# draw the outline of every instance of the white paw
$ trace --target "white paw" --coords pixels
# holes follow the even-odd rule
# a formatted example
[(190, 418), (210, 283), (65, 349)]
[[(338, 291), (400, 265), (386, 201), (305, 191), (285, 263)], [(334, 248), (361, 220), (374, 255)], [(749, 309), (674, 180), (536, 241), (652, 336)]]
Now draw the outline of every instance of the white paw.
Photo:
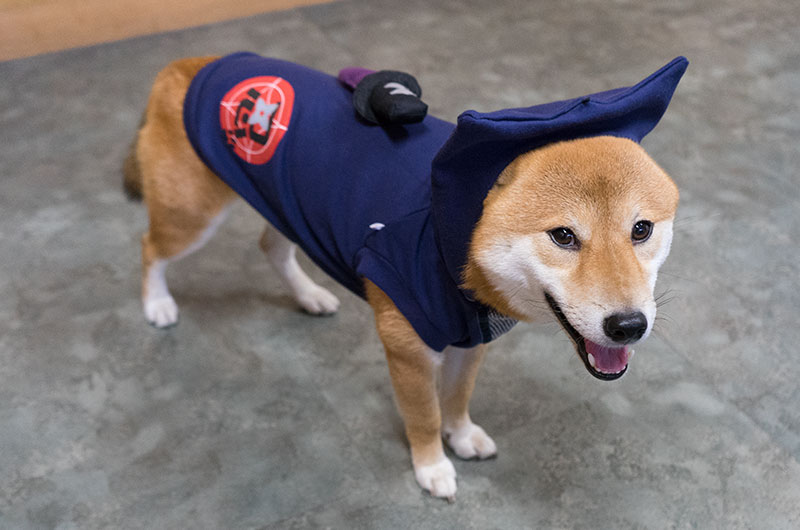
[(496, 444), (486, 433), (481, 427), (470, 422), (459, 428), (446, 433), (446, 440), (450, 448), (455, 452), (457, 456), (463, 459), (485, 459), (496, 455), (497, 451)]
[(415, 476), (418, 483), (422, 488), (430, 492), (433, 497), (445, 498), (452, 502), (455, 498), (456, 489), (456, 471), (451, 461), (447, 457), (443, 457), (440, 461), (435, 464), (424, 466), (415, 466)]
[(174, 299), (170, 296), (144, 300), (144, 311), (147, 321), (158, 328), (162, 328), (170, 326), (176, 323), (178, 319), (178, 308)]
[(311, 314), (318, 315), (327, 315), (335, 313), (340, 305), (339, 299), (332, 293), (326, 289), (317, 285), (312, 285), (297, 294), (296, 300), (305, 311)]

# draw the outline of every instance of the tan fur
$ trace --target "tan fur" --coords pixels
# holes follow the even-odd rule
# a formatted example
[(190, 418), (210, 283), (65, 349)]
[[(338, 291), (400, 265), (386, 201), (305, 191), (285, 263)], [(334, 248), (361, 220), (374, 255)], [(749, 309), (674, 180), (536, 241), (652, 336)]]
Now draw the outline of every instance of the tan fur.
[(185, 94), (194, 75), (215, 57), (179, 60), (169, 65), (156, 78), (136, 145), (139, 170), (142, 180), (140, 186), (149, 212), (149, 229), (142, 239), (143, 276), (147, 275), (148, 268), (154, 260), (170, 258), (187, 249), (196, 240), (210, 222), (225, 206), (236, 198), (236, 194), (204, 165), (196, 155), (188, 140), (183, 126), (182, 109)]
[(374, 312), (378, 333), (384, 345), (390, 373), (399, 410), (404, 420), (407, 435), (411, 448), (414, 465), (432, 464), (443, 455), (441, 433), (441, 416), (436, 387), (436, 366), (430, 349), (416, 334), (410, 324), (387, 295), (370, 281), (365, 281), (367, 298)]
[(632, 246), (630, 238), (631, 228), (636, 220), (644, 219), (656, 222), (672, 219), (678, 204), (678, 188), (661, 168), (657, 166), (638, 144), (626, 139), (610, 137), (595, 137), (553, 144), (520, 156), (508, 166), (485, 200), (483, 215), (474, 232), (464, 276), (464, 285), (475, 292), (479, 300), (519, 319), (526, 320), (526, 316), (510, 307), (509, 302), (491, 283), (478, 263), (477, 254), (494, 240), (508, 236), (530, 234), (544, 235), (547, 231), (562, 226), (574, 228), (582, 242), (581, 252), (565, 251), (552, 244), (547, 236), (537, 239), (537, 254), (545, 266), (569, 270), (565, 286), (576, 294), (573, 298), (600, 297), (617, 307), (632, 307), (649, 289), (640, 261), (655, 245)]
[[(482, 264), (481, 256), (505, 237), (529, 235), (540, 265), (562, 273), (573, 300), (589, 300), (593, 295), (612, 305), (630, 305), (646, 291), (644, 265), (655, 245), (635, 247), (630, 242), (630, 228), (638, 218), (656, 222), (673, 218), (678, 199), (677, 189), (663, 171), (632, 141), (603, 137), (554, 144), (518, 157), (504, 172), (484, 202), (484, 212), (474, 232), (463, 282), (482, 302), (520, 320), (529, 315), (517, 309), (491, 278), (493, 271)], [(483, 458), (494, 455), (494, 443), (469, 417), (468, 406), (485, 349), (483, 345), (470, 350), (446, 349), (441, 355), (429, 349), (388, 296), (369, 280), (365, 282), (367, 299), (374, 312), (378, 333), (384, 346), (398, 406), (404, 422), (418, 482), (435, 495), (450, 498), (455, 494), (455, 471), (443, 452), (443, 433), (458, 456)], [(200, 237), (226, 205), (235, 199), (235, 193), (206, 167), (196, 155), (187, 138), (182, 119), (183, 100), (192, 77), (213, 58), (195, 58), (173, 62), (157, 76), (132, 156), (125, 163), (125, 186), (134, 194), (141, 193), (149, 209), (149, 231), (142, 237), (143, 299), (146, 295), (148, 271), (153, 263), (183, 254)], [(269, 229), (260, 242), (303, 306), (321, 314), (334, 311), (339, 302), (305, 276), (294, 261), (294, 246)], [(551, 243), (545, 232), (560, 226), (571, 226), (585, 242), (580, 253), (564, 251)]]
[[(123, 165), (123, 177), (124, 175), (123, 186), (124, 190), (129, 199), (136, 200), (141, 200), (143, 197), (141, 185), (141, 174), (136, 148), (138, 142), (134, 141), (131, 145), (127, 156)], [(139, 128), (141, 129), (141, 124)]]
[[(455, 350), (447, 348), (440, 358), (417, 336), (410, 324), (387, 295), (373, 283), (366, 279), (365, 284), (367, 299), (375, 314), (376, 326), (384, 347), (398, 408), (403, 419), (415, 471), (446, 462), (442, 441), (443, 434), (457, 455), (466, 458), (486, 458), (495, 454), (494, 444), (484, 431), (472, 423), (468, 410), (477, 375), (486, 350), (485, 344), (470, 350)], [(454, 471), (452, 493), (444, 486), (434, 484), (429, 488), (434, 495), (452, 498), (455, 477)], [(465, 448), (453, 439), (455, 433), (466, 430), (473, 434)]]

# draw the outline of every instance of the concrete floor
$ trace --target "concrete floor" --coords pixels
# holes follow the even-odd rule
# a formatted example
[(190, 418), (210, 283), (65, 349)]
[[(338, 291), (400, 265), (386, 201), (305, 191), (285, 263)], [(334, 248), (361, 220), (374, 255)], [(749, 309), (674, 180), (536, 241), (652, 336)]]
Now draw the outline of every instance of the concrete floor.
[[(800, 277), (798, 168), (800, 163), (800, 5), (795, 0), (658, 2), (589, 0), (579, 2), (374, 0), (331, 4), (0, 64), (0, 528), (611, 528), (800, 528), (800, 380), (797, 284)], [(643, 144), (676, 179), (683, 195), (674, 246), (657, 289), (673, 293), (656, 335), (640, 348), (629, 373), (618, 383), (601, 383), (587, 375), (558, 325), (521, 325), (493, 346), (478, 383), (472, 415), (496, 439), (500, 457), (487, 462), (456, 462), (460, 490), (453, 506), (427, 496), (416, 485), (368, 306), (314, 272), (344, 300), (339, 316), (321, 319), (302, 315), (270, 273), (255, 244), (262, 222), (243, 203), (208, 247), (170, 270), (170, 281), (183, 314), (179, 326), (164, 332), (145, 325), (139, 304), (139, 236), (146, 225), (145, 210), (122, 196), (119, 169), (156, 71), (173, 58), (241, 49), (292, 59), (333, 73), (345, 65), (405, 69), (419, 76), (432, 111), (451, 120), (462, 110), (523, 106), (633, 83), (681, 53), (693, 61), (665, 118)]]

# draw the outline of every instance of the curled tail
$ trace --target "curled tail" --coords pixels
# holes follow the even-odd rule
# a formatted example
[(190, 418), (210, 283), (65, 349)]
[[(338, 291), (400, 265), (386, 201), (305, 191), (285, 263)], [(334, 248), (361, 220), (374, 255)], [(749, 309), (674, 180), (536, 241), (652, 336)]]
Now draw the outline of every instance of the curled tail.
[(130, 146), (128, 154), (123, 164), (123, 188), (128, 198), (132, 200), (140, 201), (143, 197), (141, 171), (137, 154), (137, 148), (139, 132), (146, 122), (143, 116), (134, 139)]

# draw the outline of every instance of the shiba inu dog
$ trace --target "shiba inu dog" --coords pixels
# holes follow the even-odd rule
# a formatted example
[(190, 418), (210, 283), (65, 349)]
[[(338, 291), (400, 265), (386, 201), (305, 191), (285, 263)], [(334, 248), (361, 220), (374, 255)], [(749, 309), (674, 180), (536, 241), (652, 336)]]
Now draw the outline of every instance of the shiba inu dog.
[[(688, 62), (680, 57), (635, 86), (545, 105), (483, 114), (468, 110), (454, 125), (431, 117), (402, 127), (381, 127), (361, 122), (352, 111), (350, 90), (332, 77), (291, 63), (236, 53), (224, 58), (193, 58), (174, 62), (157, 76), (141, 127), (125, 165), (125, 190), (147, 203), (150, 223), (142, 239), (142, 299), (146, 319), (159, 328), (176, 324), (179, 310), (165, 283), (166, 266), (200, 248), (223, 222), (230, 204), (241, 196), (269, 220), (259, 245), (300, 306), (310, 314), (330, 314), (338, 309), (338, 297), (310, 280), (294, 257), (298, 243), (316, 264), (371, 305), (386, 353), (399, 411), (404, 421), (417, 482), (434, 496), (454, 499), (457, 473), (443, 450), (443, 439), (460, 459), (487, 458), (496, 454), (495, 442), (469, 417), (468, 404), (487, 343), (519, 321), (537, 320), (548, 307), (574, 342), (576, 351), (593, 377), (611, 381), (626, 372), (634, 344), (649, 336), (655, 317), (654, 287), (658, 270), (669, 253), (679, 193), (671, 178), (636, 143), (659, 121)], [(393, 93), (408, 94), (408, 89), (386, 85)]]

